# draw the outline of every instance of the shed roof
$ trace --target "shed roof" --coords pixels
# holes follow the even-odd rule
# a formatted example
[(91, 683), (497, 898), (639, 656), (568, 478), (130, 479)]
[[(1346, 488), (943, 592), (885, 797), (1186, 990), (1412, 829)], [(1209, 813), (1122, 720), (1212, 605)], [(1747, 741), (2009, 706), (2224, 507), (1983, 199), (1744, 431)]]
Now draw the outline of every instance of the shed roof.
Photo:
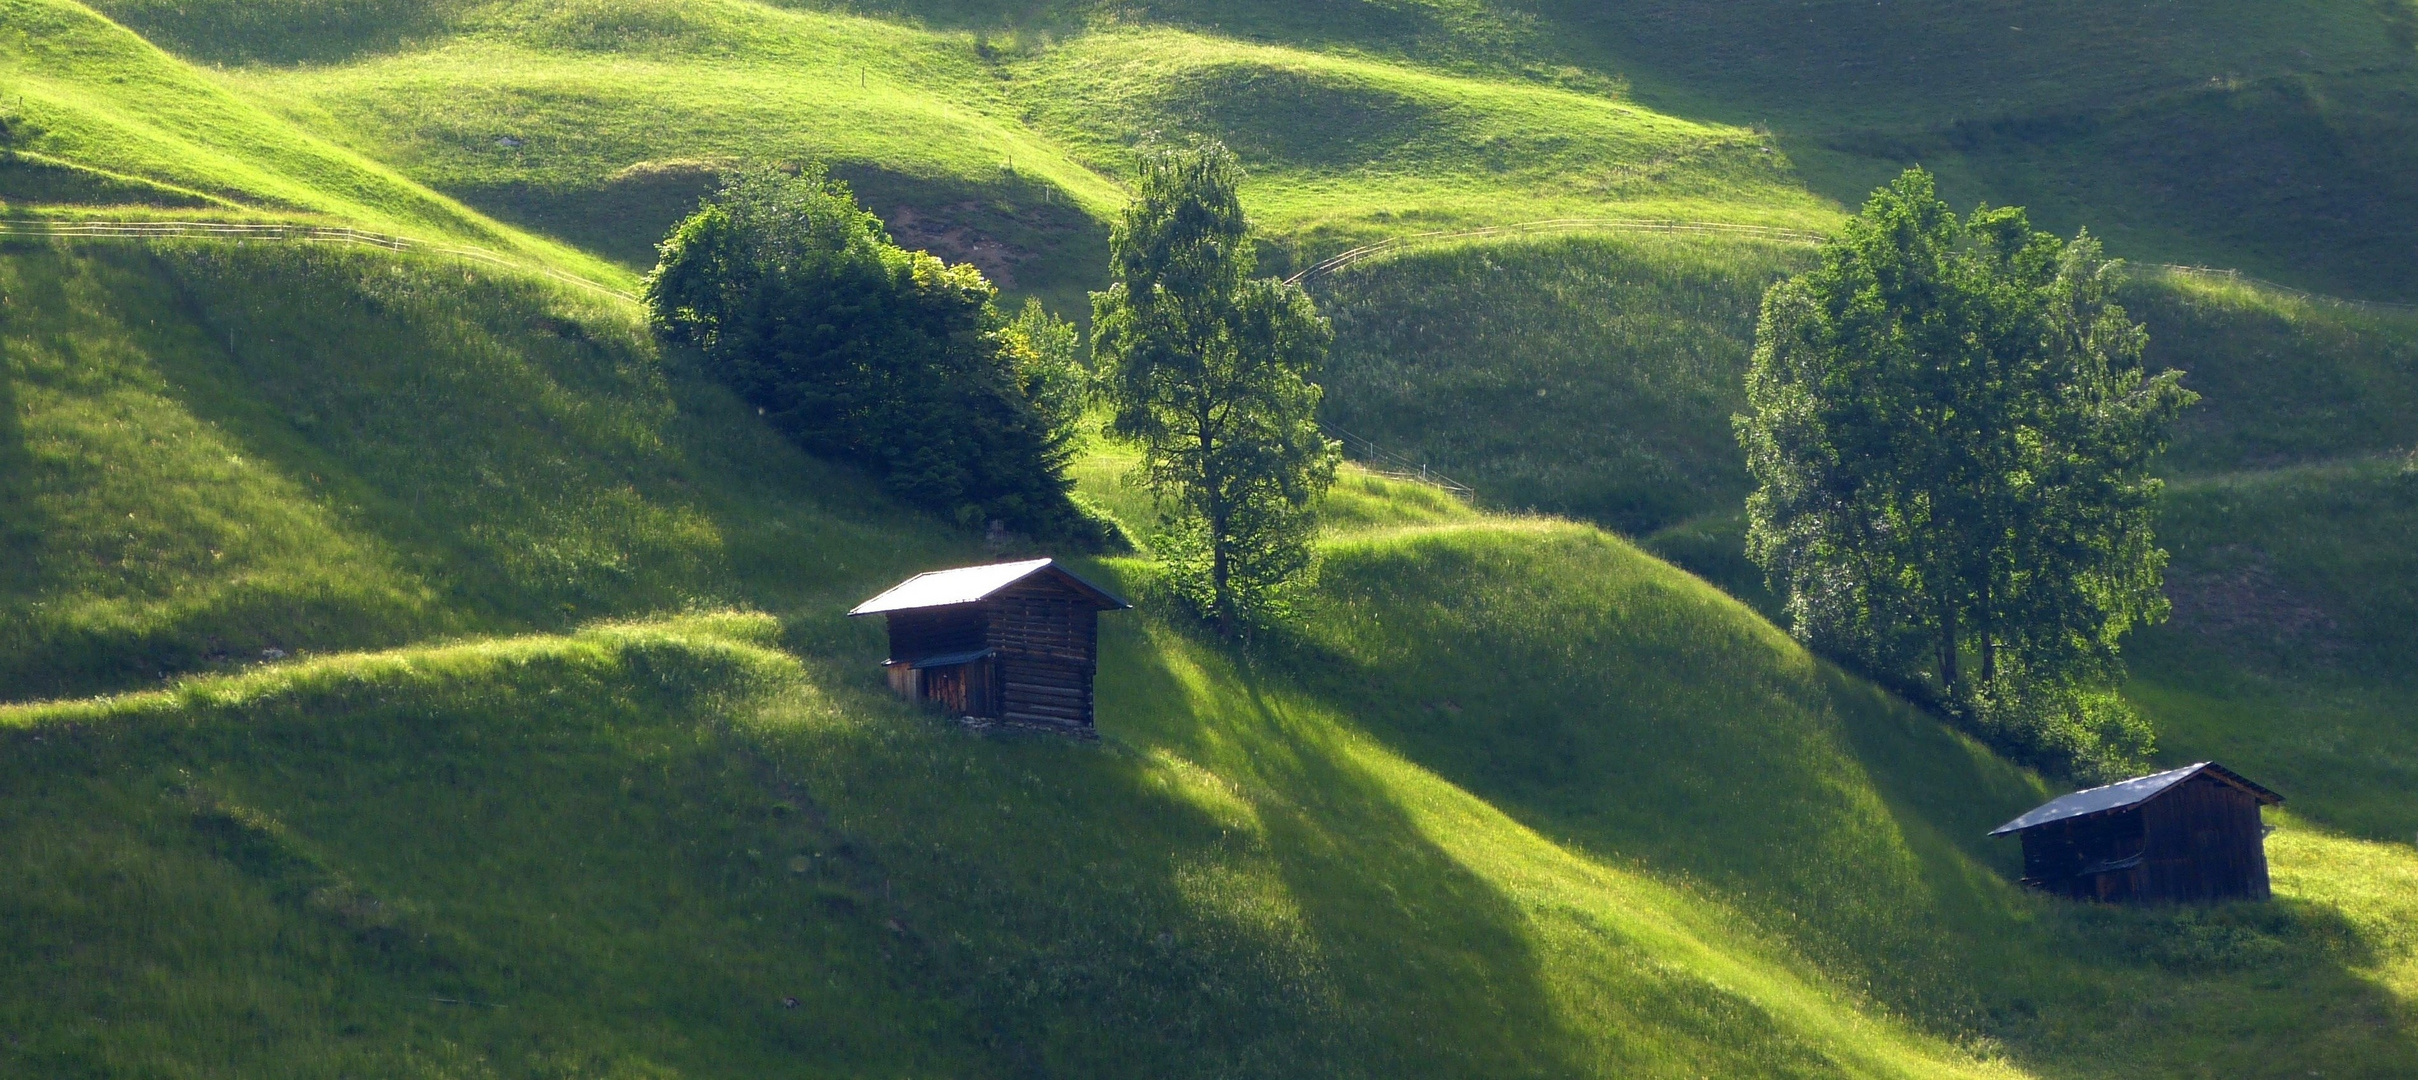
[(1038, 574), (1049, 574), (1104, 609), (1130, 609), (1131, 604), (1071, 572), (1052, 559), (1041, 559), (968, 567), (922, 573), (853, 608), (848, 615), (856, 616), (975, 603)]
[(2206, 774), (2242, 789), (2266, 804), (2282, 803), (2282, 796), (2214, 763), (2202, 762), (2188, 766), (2072, 793), (2050, 801), (1991, 831), (1988, 835), (1997, 836), (2015, 833), (2043, 825), (2137, 806), (2199, 775)]

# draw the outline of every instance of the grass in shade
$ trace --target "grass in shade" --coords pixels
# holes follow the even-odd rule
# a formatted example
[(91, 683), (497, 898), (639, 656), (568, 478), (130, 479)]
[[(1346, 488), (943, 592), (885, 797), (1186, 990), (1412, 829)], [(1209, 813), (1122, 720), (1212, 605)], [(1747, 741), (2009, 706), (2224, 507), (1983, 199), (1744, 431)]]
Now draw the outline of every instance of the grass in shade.
[[(2102, 232), (2118, 256), (2209, 263), (2362, 298), (2415, 297), (2417, 24), (2402, 3), (2002, 4), (876, 0), (848, 5), (721, 0), (0, 0), (0, 197), (6, 217), (335, 223), (493, 251), (517, 267), (297, 244), (0, 242), (0, 703), (0, 1074), (67, 1077), (1348, 1076), (1818, 1076), (2399, 1077), (2418, 1056), (2418, 759), (2413, 759), (2418, 315), (2209, 274), (2138, 269), (2123, 300), (2203, 398), (2163, 461), (2175, 620), (2129, 640), (2130, 697), (2157, 720), (2169, 760), (2217, 759), (2279, 789), (2272, 903), (2154, 911), (2071, 905), (2021, 891), (2015, 849), (1980, 834), (2058, 789), (1796, 647), (1739, 552), (1743, 476), (1729, 431), (1761, 291), (1812, 251), (1763, 239), (1618, 233), (1438, 242), (1389, 252), (1312, 283), (1338, 330), (1326, 419), (1475, 487), (1477, 500), (1353, 467), (1321, 503), (1323, 568), (1285, 629), (1223, 645), (1168, 608), (1140, 558), (1084, 564), (1143, 603), (1105, 623), (1098, 743), (972, 732), (885, 695), (879, 631), (839, 612), (913, 571), (1028, 553), (893, 507), (863, 476), (796, 454), (620, 300), (525, 270), (633, 289), (658, 237), (736, 160), (823, 160), (851, 181), (900, 237), (1079, 314), (1138, 144), (1215, 134), (1243, 154), (1268, 268), (1285, 271), (1370, 238), (1557, 217), (1680, 218), (1822, 230), (1904, 162), (1928, 162), (1957, 200), (2032, 204), (2044, 226)], [(1075, 462), (1081, 490), (1149, 541), (1153, 514), (1124, 450), (1101, 443)]]
[[(1091, 567), (1146, 603), (1106, 625), (1100, 744), (971, 734), (883, 696), (878, 631), (838, 612), (909, 571), (985, 557), (976, 538), (889, 508), (860, 481), (792, 454), (611, 307), (515, 276), (390, 255), (203, 245), (10, 250), (9, 498), (12, 627), (11, 696), (118, 692), (7, 708), (1, 890), (10, 1070), (214, 1076), (881, 1073), (1148, 1075), (2186, 1075), (2214, 1053), (2379, 1076), (2407, 1056), (2409, 851), (2287, 816), (2275, 842), (2281, 904), (2195, 913), (2074, 909), (2013, 887), (2013, 851), (1979, 833), (2045, 794), (2043, 783), (1813, 658), (1717, 590), (1588, 525), (1481, 514), (1426, 486), (1351, 472), (1327, 500), (1326, 566), (1295, 627), (1236, 653), (1161, 610), (1143, 562)], [(1107, 450), (1085, 459), (1085, 490), (1132, 518), (1147, 509)], [(91, 572), (73, 554), (89, 548), (125, 572)]]

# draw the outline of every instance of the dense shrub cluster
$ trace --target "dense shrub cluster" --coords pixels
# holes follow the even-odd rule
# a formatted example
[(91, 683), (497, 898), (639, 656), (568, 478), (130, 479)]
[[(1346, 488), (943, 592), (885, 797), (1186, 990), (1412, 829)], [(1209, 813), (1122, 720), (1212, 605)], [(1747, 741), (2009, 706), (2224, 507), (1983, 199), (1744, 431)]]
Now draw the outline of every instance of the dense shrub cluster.
[(995, 305), (996, 291), (976, 268), (901, 249), (844, 185), (811, 168), (796, 174), (761, 168), (738, 174), (667, 237), (645, 291), (651, 322), (665, 339), (701, 348), (712, 369), (787, 436), (817, 455), (851, 461), (872, 470), (898, 497), (970, 527), (998, 526), (1038, 536), (1092, 539), (1091, 519), (1070, 502), (1065, 467), (1073, 427), (1054, 411), (1076, 408), (1071, 357), (1058, 350), (1045, 313), (1029, 312), (1012, 327)]

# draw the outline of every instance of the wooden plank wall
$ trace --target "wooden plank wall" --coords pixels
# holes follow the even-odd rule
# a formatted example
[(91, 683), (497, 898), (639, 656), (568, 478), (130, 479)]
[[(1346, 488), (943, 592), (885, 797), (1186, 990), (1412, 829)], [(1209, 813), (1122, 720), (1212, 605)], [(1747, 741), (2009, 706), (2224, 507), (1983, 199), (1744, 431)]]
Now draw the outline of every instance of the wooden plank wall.
[(997, 665), (991, 658), (971, 663), (926, 669), (922, 673), (922, 699), (936, 703), (952, 715), (988, 718), (998, 717)]
[(987, 645), (998, 652), (1000, 677), (1000, 718), (1014, 722), (1087, 728), (1093, 725), (1093, 687), (1097, 663), (1097, 611), (1089, 601), (1056, 582), (1046, 580), (1022, 582), (987, 600)]
[[(2105, 901), (2194, 903), (2239, 899), (2265, 899), (2271, 896), (2258, 803), (2247, 791), (2202, 775), (2160, 794), (2134, 810), (2039, 827), (2023, 833), (2026, 880), (2038, 887), (2072, 897)], [(2141, 854), (2142, 863), (2130, 869), (2080, 876), (2084, 867)]]
[(2142, 808), (2148, 835), (2144, 899), (2178, 902), (2200, 902), (2231, 899), (2268, 899), (2270, 892), (2258, 802), (2250, 793), (2203, 774), (2160, 795)]

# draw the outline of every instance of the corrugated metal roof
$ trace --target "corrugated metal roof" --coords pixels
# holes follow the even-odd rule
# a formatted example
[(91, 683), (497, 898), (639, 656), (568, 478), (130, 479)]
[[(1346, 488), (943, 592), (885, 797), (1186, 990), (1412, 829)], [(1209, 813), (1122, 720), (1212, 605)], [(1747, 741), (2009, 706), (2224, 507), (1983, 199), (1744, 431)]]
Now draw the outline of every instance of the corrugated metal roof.
[(2280, 796), (2214, 763), (2202, 762), (2184, 767), (2077, 792), (2052, 800), (1991, 831), (1988, 835), (1997, 836), (2018, 832), (2046, 824), (2138, 805), (2203, 772), (2210, 772), (2260, 797), (2262, 802), (2277, 803), (2283, 801)]
[(1132, 605), (1056, 564), (1051, 558), (934, 571), (918, 575), (851, 609), (850, 616), (975, 603), (1044, 570), (1052, 570), (1086, 592), (1092, 593), (1104, 607), (1126, 609)]
[(964, 665), (993, 656), (996, 650), (985, 649), (932, 656), (914, 661), (908, 666), (918, 670)]

